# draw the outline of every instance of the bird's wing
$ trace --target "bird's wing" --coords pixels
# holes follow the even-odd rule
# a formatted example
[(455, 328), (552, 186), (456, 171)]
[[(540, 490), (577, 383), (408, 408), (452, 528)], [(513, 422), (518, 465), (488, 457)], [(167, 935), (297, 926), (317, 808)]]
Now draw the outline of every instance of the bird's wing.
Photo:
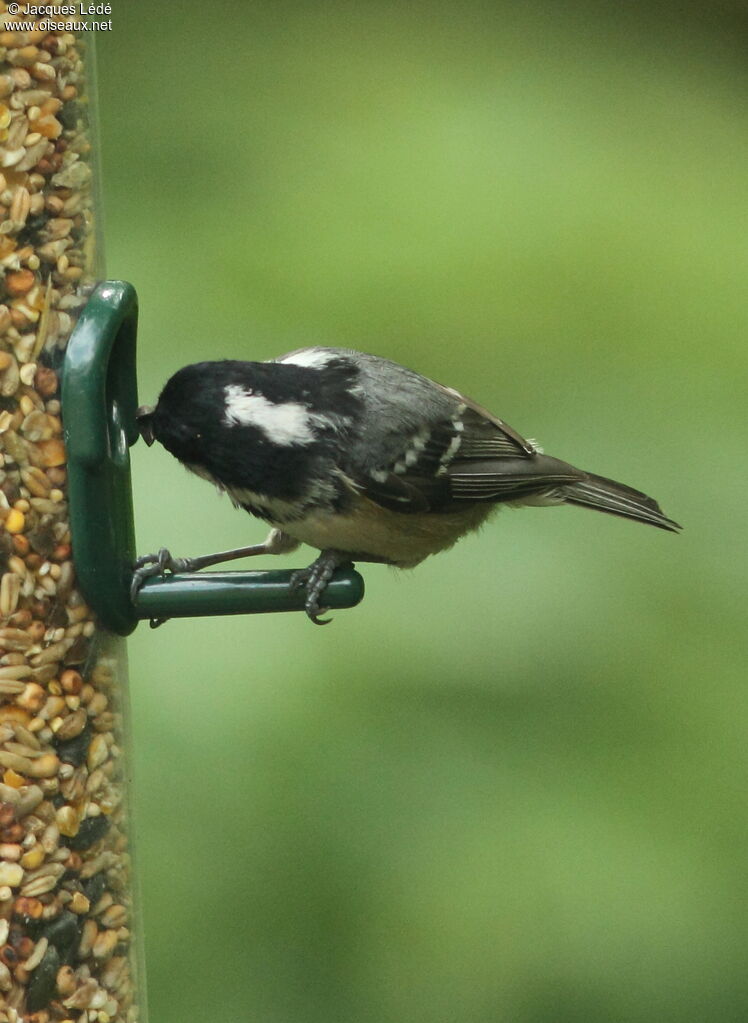
[(353, 481), (357, 490), (379, 505), (401, 512), (438, 511), (455, 510), (464, 502), (487, 501), (508, 501), (584, 479), (585, 474), (560, 461), (541, 454), (533, 444), (508, 425), (477, 404), (452, 389), (441, 388), (453, 401), (450, 413), (433, 420), (409, 437), (407, 444), (385, 463), (355, 476)]

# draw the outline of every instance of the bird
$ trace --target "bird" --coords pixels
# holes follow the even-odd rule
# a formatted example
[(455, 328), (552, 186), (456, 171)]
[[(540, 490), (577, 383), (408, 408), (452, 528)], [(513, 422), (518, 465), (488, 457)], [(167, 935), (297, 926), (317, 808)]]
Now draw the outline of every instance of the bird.
[(292, 552), (303, 542), (321, 552), (311, 565), (292, 574), (291, 586), (305, 589), (305, 612), (315, 624), (327, 624), (320, 598), (335, 569), (364, 561), (411, 569), (429, 556), (448, 549), (502, 506), (580, 506), (676, 532), (682, 527), (664, 514), (656, 500), (630, 487), (545, 454), (539, 445), (463, 394), (385, 358), (344, 348), (313, 346), (265, 361), (218, 360), (194, 363), (178, 370), (165, 384), (155, 406), (142, 406), (137, 413), (138, 432), (149, 446), (156, 440), (189, 470), (227, 494), (236, 507), (270, 524), (265, 543), (193, 558), (173, 558), (167, 547), (137, 560), (132, 585), (133, 598), (149, 575), (196, 570), (241, 557)]

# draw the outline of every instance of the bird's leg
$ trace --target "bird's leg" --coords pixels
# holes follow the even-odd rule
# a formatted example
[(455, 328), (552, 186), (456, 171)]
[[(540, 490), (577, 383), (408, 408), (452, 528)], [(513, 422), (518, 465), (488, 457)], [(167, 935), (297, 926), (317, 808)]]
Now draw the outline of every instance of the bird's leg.
[(136, 560), (130, 589), (131, 599), (135, 600), (138, 592), (146, 580), (157, 575), (163, 576), (167, 573), (194, 572), (211, 566), (246, 557), (267, 554), (280, 554), (294, 551), (300, 542), (279, 530), (273, 528), (264, 543), (192, 558), (174, 558), (166, 547), (162, 548), (156, 553), (142, 556)]
[(319, 598), (330, 580), (336, 569), (343, 566), (352, 567), (353, 563), (351, 554), (331, 549), (322, 551), (316, 560), (309, 566), (293, 573), (290, 584), (291, 588), (296, 589), (304, 585), (306, 590), (305, 611), (312, 622), (319, 625), (327, 624), (332, 620), (319, 617), (329, 609), (320, 607)]

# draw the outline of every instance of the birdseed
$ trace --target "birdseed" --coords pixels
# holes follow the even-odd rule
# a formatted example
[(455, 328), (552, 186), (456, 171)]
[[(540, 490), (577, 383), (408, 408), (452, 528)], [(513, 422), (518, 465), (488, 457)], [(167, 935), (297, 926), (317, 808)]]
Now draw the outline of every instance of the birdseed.
[(59, 366), (76, 319), (98, 277), (85, 38), (63, 31), (8, 31), (7, 3), (0, 2), (0, 106), (0, 519), (0, 1023), (135, 1023), (144, 1019), (136, 1001), (130, 854), (123, 748), (123, 681), (119, 676), (118, 641), (100, 630), (76, 585), (66, 498), (66, 464), (59, 395)]

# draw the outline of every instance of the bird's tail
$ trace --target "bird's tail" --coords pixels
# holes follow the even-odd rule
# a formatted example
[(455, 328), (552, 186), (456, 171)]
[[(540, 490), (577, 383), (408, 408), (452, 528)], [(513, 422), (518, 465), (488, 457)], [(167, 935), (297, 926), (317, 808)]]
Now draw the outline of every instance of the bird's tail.
[(565, 490), (565, 502), (586, 507), (653, 525), (669, 531), (680, 531), (681, 525), (666, 517), (655, 500), (641, 492), (620, 483), (603, 477), (588, 473), (585, 480), (568, 486)]

